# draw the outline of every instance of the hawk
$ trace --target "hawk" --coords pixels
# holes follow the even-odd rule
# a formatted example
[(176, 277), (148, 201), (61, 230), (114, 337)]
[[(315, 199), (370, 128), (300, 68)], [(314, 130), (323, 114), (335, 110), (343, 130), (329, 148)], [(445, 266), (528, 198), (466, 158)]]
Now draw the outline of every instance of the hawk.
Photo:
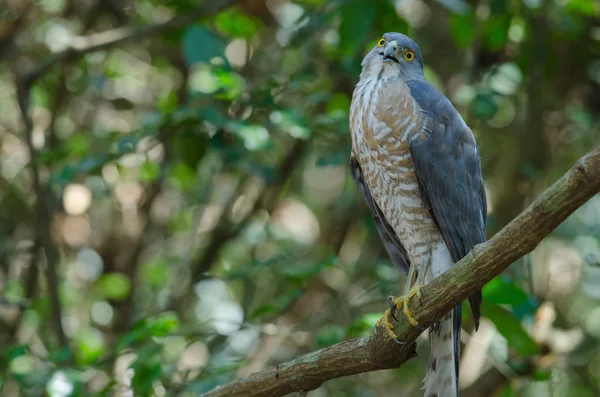
[[(392, 262), (408, 275), (403, 296), (389, 298), (390, 307), (376, 325), (385, 327), (390, 338), (397, 339), (390, 322), (400, 308), (413, 326), (419, 326), (408, 307), (409, 299), (421, 296), (421, 288), (462, 258), (476, 245), (486, 240), (485, 228), (487, 207), (479, 154), (473, 134), (451, 102), (424, 78), (423, 59), (418, 45), (407, 36), (399, 33), (386, 33), (363, 59), (360, 79), (353, 93), (350, 115), (350, 126), (352, 138), (351, 174), (372, 214), (380, 237)], [(429, 334), (430, 351), (428, 368), (424, 381), (425, 397), (440, 397), (457, 396), (460, 348), (461, 304), (459, 304), (431, 328)], [(481, 301), (481, 290), (468, 297), (477, 330), (479, 322)]]

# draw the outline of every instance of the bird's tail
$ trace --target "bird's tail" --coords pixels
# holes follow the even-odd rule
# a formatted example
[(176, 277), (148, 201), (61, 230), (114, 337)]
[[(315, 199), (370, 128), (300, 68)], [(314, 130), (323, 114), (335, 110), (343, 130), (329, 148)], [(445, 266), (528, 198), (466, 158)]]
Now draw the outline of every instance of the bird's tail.
[(458, 397), (458, 377), (459, 371), (461, 316), (462, 306), (459, 304), (436, 324), (430, 328), (429, 337), (430, 351), (428, 369), (424, 381), (423, 389), (425, 390), (424, 397)]

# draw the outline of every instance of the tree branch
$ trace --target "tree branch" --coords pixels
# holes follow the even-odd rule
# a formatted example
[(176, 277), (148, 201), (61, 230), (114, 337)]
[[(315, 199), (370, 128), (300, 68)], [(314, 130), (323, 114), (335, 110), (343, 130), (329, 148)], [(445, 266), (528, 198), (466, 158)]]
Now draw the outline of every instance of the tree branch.
[[(543, 193), (525, 210), (487, 242), (477, 246), (464, 258), (449, 270), (424, 288), (421, 306), (417, 300), (411, 301), (410, 307), (422, 327), (426, 328), (433, 324), (459, 302), (465, 299), (504, 270), (517, 259), (533, 250), (539, 242), (571, 214), (600, 190), (600, 146), (596, 146), (592, 151), (582, 158), (561, 178)], [(389, 340), (379, 329), (370, 336), (349, 340), (299, 357), (287, 363), (255, 373), (247, 377), (216, 388), (206, 393), (203, 397), (240, 396), (282, 396), (291, 392), (314, 390), (327, 380), (364, 372), (397, 367), (415, 355), (414, 342), (421, 332), (412, 326), (401, 316), (395, 331), (406, 344), (400, 345)]]
[(67, 59), (81, 56), (90, 53), (107, 49), (123, 43), (143, 39), (149, 36), (160, 34), (176, 28), (184, 26), (193, 22), (200, 17), (214, 14), (225, 9), (234, 4), (238, 0), (223, 0), (219, 1), (206, 1), (203, 5), (192, 11), (175, 17), (164, 23), (153, 24), (139, 27), (127, 27), (119, 28), (87, 36), (78, 37), (74, 40), (70, 48), (52, 55), (45, 61), (39, 64), (23, 76), (24, 83), (26, 87), (31, 85), (39, 78), (48, 72), (54, 65)]
[(36, 213), (36, 236), (41, 242), (44, 252), (46, 260), (46, 272), (47, 284), (53, 315), (52, 319), (54, 323), (56, 333), (61, 347), (68, 348), (68, 341), (62, 325), (62, 310), (58, 291), (59, 285), (59, 278), (57, 272), (57, 268), (60, 261), (60, 255), (52, 237), (51, 226), (52, 221), (48, 201), (53, 205), (54, 197), (47, 187), (41, 180), (40, 169), (37, 156), (37, 152), (34, 146), (33, 139), (33, 122), (29, 111), (30, 99), (29, 100), (30, 92), (29, 88), (22, 85), (17, 77), (17, 97), (23, 123), (25, 130), (24, 134), (27, 147), (29, 151), (30, 158), (29, 165), (32, 175), (33, 190), (36, 197), (35, 201)]

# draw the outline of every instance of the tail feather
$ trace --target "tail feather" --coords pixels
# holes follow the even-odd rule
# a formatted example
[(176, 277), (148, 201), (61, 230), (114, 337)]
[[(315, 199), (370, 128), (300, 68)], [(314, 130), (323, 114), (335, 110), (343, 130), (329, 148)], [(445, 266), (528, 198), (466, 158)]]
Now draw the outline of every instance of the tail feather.
[[(430, 351), (428, 369), (424, 381), (424, 397), (457, 397), (460, 354), (460, 340), (462, 304), (460, 303), (437, 323), (430, 328), (429, 339)], [(430, 272), (426, 273), (424, 282), (427, 284), (447, 270), (452, 266), (451, 256), (445, 244), (441, 241), (433, 252)], [(480, 298), (474, 293), (472, 306), (479, 312)]]
[(461, 305), (457, 305), (454, 309), (433, 326), (430, 329), (429, 337), (430, 351), (428, 369), (424, 381), (425, 397), (458, 397), (458, 382), (460, 351), (460, 343), (461, 313), (462, 309)]

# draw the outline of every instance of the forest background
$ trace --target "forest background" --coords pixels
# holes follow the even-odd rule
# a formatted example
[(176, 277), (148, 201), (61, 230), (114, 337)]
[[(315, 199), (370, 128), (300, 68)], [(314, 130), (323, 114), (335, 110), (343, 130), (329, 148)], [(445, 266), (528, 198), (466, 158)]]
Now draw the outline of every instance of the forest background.
[[(495, 234), (600, 141), (600, 6), (595, 0), (396, 0), (215, 0), (211, 1), (99, 0), (0, 0), (0, 395), (5, 396), (195, 396), (239, 378), (352, 337), (368, 335), (386, 307), (386, 296), (399, 293), (405, 276), (393, 268), (378, 239), (372, 219), (348, 173), (350, 146), (348, 111), (361, 60), (385, 31), (408, 33), (422, 46), (426, 78), (448, 96), (473, 130), (478, 141), (489, 204), (488, 236)], [(481, 330), (474, 334), (467, 309), (463, 311), (462, 396), (596, 396), (600, 394), (600, 197), (596, 196), (567, 219), (530, 254), (520, 259), (485, 287)], [(421, 336), (416, 357), (397, 369), (366, 373), (325, 382), (309, 396), (419, 396), (427, 358), (426, 337)]]

